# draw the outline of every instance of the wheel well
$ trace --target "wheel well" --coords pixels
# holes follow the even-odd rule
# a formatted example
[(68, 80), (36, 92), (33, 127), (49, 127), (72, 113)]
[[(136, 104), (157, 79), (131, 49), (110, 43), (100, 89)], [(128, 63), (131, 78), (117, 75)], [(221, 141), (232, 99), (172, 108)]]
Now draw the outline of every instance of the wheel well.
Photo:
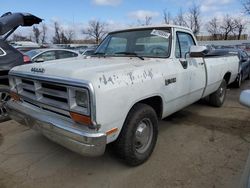
[(224, 77), (224, 78), (227, 83), (228, 84), (230, 80), (231, 76), (231, 73), (229, 72), (227, 72)]
[(151, 97), (140, 101), (135, 104), (141, 103), (146, 104), (150, 106), (154, 109), (156, 113), (158, 118), (160, 119), (162, 118), (163, 106), (163, 102), (161, 97), (159, 96), (153, 96), (155, 97)]

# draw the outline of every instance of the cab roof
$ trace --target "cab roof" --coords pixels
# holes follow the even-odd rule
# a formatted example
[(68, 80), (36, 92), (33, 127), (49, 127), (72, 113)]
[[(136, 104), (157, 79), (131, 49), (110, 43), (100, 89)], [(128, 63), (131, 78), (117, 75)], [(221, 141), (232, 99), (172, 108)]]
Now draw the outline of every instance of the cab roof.
[(175, 28), (185, 30), (189, 32), (191, 32), (193, 31), (189, 28), (181, 26), (168, 24), (164, 24), (160, 25), (155, 25), (143, 26), (133, 27), (126, 29), (116, 30), (109, 33), (123, 32), (135, 30), (148, 29), (163, 28)]

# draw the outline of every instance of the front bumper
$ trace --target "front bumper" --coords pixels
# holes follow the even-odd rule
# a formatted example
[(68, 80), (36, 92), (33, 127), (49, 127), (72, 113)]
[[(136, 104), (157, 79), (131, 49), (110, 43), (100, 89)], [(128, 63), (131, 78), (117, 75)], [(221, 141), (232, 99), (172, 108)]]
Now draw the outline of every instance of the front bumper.
[(63, 117), (59, 117), (59, 115), (48, 112), (27, 103), (16, 101), (10, 100), (6, 105), (10, 118), (20, 123), (37, 130), (41, 132), (45, 136), (51, 140), (73, 151), (85, 156), (99, 156), (103, 154), (105, 150), (106, 146), (106, 134), (102, 133), (98, 133), (93, 130), (92, 132), (83, 126), (82, 128), (70, 121)]

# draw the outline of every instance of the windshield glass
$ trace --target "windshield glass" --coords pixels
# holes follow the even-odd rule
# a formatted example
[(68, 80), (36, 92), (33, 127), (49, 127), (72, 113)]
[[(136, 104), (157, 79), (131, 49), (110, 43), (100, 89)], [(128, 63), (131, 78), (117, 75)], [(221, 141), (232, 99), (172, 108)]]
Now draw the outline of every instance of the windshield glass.
[(30, 56), (28, 57), (32, 58), (37, 55), (37, 54), (41, 52), (42, 51), (36, 50), (32, 50), (24, 53), (26, 54), (24, 55)]
[(96, 55), (115, 56), (130, 56), (153, 57), (168, 57), (170, 52), (170, 34), (169, 30), (164, 28), (163, 30), (149, 29), (127, 31), (114, 33), (109, 34), (105, 39), (100, 45), (95, 52)]

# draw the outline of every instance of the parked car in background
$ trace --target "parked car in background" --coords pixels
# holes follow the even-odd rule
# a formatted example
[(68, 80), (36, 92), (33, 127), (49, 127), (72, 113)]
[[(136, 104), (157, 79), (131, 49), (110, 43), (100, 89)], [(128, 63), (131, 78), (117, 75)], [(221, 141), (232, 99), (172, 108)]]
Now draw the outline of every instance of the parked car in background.
[(42, 48), (43, 47), (38, 44), (30, 41), (19, 41), (17, 42), (11, 42), (10, 44), (17, 49), (22, 52), (23, 52), (23, 53), (28, 51)]
[(94, 48), (90, 48), (86, 49), (85, 51), (83, 51), (82, 55), (85, 57), (90, 56), (94, 54), (96, 49)]
[(81, 54), (87, 49), (88, 49), (88, 46), (84, 45), (82, 46), (78, 46), (67, 48), (69, 49), (77, 51)]
[(236, 81), (235, 84), (238, 88), (241, 86), (242, 81), (243, 81), (250, 78), (250, 58), (246, 51), (242, 50), (239, 49), (238, 52), (238, 56), (240, 60), (239, 65), (239, 73)]
[(241, 49), (235, 49), (226, 48), (222, 49), (214, 49), (210, 51), (207, 55), (208, 56), (217, 56), (233, 54), (237, 54), (239, 59), (239, 62), (238, 75), (236, 79), (233, 84), (235, 87), (240, 88), (241, 85), (243, 81), (250, 78), (250, 58), (246, 51)]
[(0, 122), (5, 120), (9, 118), (4, 105), (9, 98), (8, 75), (9, 70), (15, 66), (16, 66), (31, 62), (29, 57), (20, 52), (20, 51), (9, 44), (6, 40), (19, 26), (31, 26), (35, 24), (38, 24), (43, 20), (31, 14), (25, 13), (12, 13), (8, 12), (0, 17), (0, 37), (1, 35), (0, 42)]
[(72, 50), (62, 49), (38, 49), (36, 50), (32, 50), (25, 53), (28, 57), (29, 56), (32, 62), (38, 62), (36, 63), (47, 61), (51, 61), (61, 59), (67, 59), (71, 58), (72, 59), (76, 59), (80, 57), (82, 57), (82, 55), (77, 52)]

